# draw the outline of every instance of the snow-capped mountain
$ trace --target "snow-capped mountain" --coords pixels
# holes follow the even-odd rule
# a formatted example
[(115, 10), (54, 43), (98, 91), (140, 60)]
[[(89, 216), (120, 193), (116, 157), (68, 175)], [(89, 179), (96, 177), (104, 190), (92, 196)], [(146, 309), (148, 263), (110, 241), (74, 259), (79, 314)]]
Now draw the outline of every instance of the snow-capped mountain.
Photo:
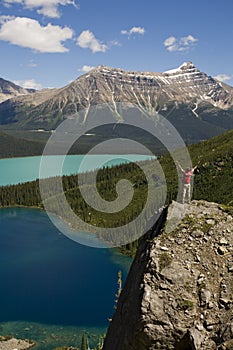
[(170, 70), (163, 73), (162, 74), (165, 79), (164, 83), (167, 85), (167, 89), (170, 85), (173, 91), (173, 86), (175, 86), (176, 93), (174, 94), (175, 98), (179, 99), (179, 96), (184, 99), (190, 100), (190, 99), (196, 99), (197, 103), (203, 101), (207, 101), (215, 106), (223, 109), (227, 109), (233, 105), (233, 88), (216, 80), (210, 76), (204, 73), (199, 71), (191, 62), (186, 62), (177, 69)]
[[(233, 88), (222, 84), (206, 74), (201, 72), (194, 66), (192, 62), (186, 62), (179, 67), (162, 73), (142, 72), (129, 72), (119, 69), (114, 69), (103, 66), (99, 66), (88, 74), (84, 75), (83, 78), (88, 79), (93, 78), (93, 83), (92, 87), (96, 87), (96, 90), (92, 89), (90, 99), (94, 95), (101, 95), (102, 87), (105, 85), (106, 93), (115, 99), (116, 97), (128, 100), (130, 95), (130, 100), (155, 109), (161, 100), (168, 101), (187, 102), (194, 101), (198, 103), (202, 101), (207, 101), (216, 107), (227, 109), (233, 105)], [(74, 82), (74, 86), (79, 80), (79, 79)], [(102, 98), (106, 99), (105, 94)]]
[(192, 62), (186, 62), (179, 67), (162, 73), (129, 71), (103, 66), (99, 66), (74, 81), (61, 89), (48, 89), (11, 99), (0, 104), (0, 124), (12, 124), (27, 129), (43, 128), (49, 130), (54, 129), (63, 119), (75, 115), (81, 108), (87, 108), (100, 103), (130, 102), (154, 112), (159, 112), (171, 121), (185, 139), (191, 142), (211, 137), (233, 127), (233, 88), (218, 81), (197, 69)]

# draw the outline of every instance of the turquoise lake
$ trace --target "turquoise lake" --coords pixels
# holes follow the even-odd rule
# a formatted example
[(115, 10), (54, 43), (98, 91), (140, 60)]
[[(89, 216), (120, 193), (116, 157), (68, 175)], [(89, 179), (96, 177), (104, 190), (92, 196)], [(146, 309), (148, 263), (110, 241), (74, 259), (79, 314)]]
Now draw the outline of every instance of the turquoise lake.
[[(0, 159), (0, 186), (6, 186), (4, 185), (14, 184), (31, 181), (39, 178), (39, 173), (41, 158), (41, 156), (37, 156), (35, 157), (13, 158), (4, 159)], [(127, 161), (124, 156), (118, 155), (91, 155), (87, 156), (87, 161), (85, 165), (82, 169), (84, 171), (93, 170), (99, 168), (98, 163), (102, 162), (109, 166), (118, 164), (123, 163)], [(63, 175), (68, 175), (78, 173), (80, 165), (84, 157), (83, 155), (68, 155), (65, 159), (62, 171)], [(49, 156), (49, 168), (47, 169), (47, 173), (48, 177), (58, 175), (58, 161), (61, 156)], [(151, 157), (142, 155), (135, 155), (130, 155), (126, 157), (132, 161), (138, 161), (152, 158)]]

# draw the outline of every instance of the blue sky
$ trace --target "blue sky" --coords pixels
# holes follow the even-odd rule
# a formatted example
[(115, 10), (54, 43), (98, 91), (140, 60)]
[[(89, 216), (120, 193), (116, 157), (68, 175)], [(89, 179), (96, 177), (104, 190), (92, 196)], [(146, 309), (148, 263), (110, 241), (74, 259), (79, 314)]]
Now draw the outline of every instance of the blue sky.
[(0, 77), (17, 83), (22, 86), (40, 88), (65, 86), (92, 67), (103, 65), (131, 70), (152, 71), (159, 72), (178, 67), (185, 61), (191, 61), (201, 70), (228, 83), (233, 86), (233, 28), (232, 24), (233, 0), (216, 1), (198, 0), (192, 1), (176, 0), (154, 0), (134, 1), (120, 0), (116, 1), (96, 0), (2, 0), (0, 4), (0, 36), (1, 68)]

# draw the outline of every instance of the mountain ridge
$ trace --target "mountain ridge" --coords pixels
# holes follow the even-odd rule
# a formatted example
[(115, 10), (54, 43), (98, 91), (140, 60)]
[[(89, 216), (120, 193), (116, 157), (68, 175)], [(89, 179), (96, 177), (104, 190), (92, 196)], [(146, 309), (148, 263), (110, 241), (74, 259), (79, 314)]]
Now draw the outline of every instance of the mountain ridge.
[(0, 78), (0, 103), (10, 98), (17, 96), (25, 95), (33, 93), (37, 90), (34, 89), (26, 88), (24, 88), (8, 80), (6, 80), (2, 78)]
[(116, 106), (119, 101), (128, 104), (135, 104), (140, 108), (155, 114), (159, 113), (172, 122), (187, 142), (196, 142), (216, 135), (233, 128), (233, 88), (218, 81), (197, 69), (192, 62), (185, 62), (178, 68), (161, 73), (128, 71), (118, 68), (112, 68), (105, 66), (99, 66), (79, 77), (64, 87), (57, 89), (46, 89), (27, 95), (12, 98), (0, 104), (0, 122), (1, 128), (39, 129), (51, 130), (56, 128), (65, 118), (76, 118), (80, 110), (86, 109), (88, 115), (92, 106), (103, 104), (112, 104), (116, 112), (116, 122), (118, 122), (117, 115), (119, 113)]
[[(120, 68), (114, 68), (102, 65), (96, 67), (87, 73), (82, 76), (88, 79), (91, 75), (98, 74), (102, 74), (103, 76), (107, 76), (112, 75), (116, 80), (120, 76), (129, 76), (134, 79), (138, 79), (138, 83), (140, 78), (148, 79), (150, 84), (155, 84), (157, 79), (158, 86), (162, 87), (169, 85), (171, 86), (176, 84), (178, 78), (181, 78), (181, 81), (186, 82), (186, 89), (187, 87), (187, 82), (190, 82), (192, 75), (196, 80), (204, 80), (205, 88), (205, 93), (202, 97), (203, 101), (204, 100), (210, 101), (215, 106), (219, 106), (220, 108), (227, 109), (228, 107), (233, 105), (233, 89), (230, 85), (224, 84), (202, 72), (191, 62), (185, 62), (177, 68), (162, 72), (131, 71), (127, 71)], [(218, 103), (220, 97), (219, 95), (221, 88), (232, 96), (224, 102), (226, 103)], [(170, 90), (168, 95), (171, 99), (176, 98), (179, 94), (179, 88), (177, 85), (175, 89), (178, 89), (178, 93), (172, 89)], [(212, 88), (215, 87), (218, 91), (208, 91), (208, 87)], [(192, 96), (189, 91), (190, 96), (195, 98), (195, 90)], [(80, 77), (73, 82), (76, 83)]]

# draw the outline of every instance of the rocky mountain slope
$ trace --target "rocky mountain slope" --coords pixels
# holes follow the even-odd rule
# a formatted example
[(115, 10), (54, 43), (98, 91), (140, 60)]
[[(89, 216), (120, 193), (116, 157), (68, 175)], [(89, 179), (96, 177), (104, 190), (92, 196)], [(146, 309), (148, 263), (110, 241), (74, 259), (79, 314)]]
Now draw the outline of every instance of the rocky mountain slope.
[[(122, 293), (118, 302), (117, 309), (108, 330), (103, 350), (109, 350), (196, 350), (233, 349), (233, 324), (232, 301), (233, 281), (232, 277), (233, 267), (232, 246), (233, 216), (217, 204), (203, 201), (194, 201), (189, 205), (183, 205), (173, 202), (169, 208), (163, 212), (159, 222), (141, 241), (137, 254), (130, 271)], [(174, 226), (174, 218), (182, 218), (178, 226)]]
[(80, 109), (85, 108), (89, 110), (91, 106), (101, 103), (111, 103), (115, 112), (116, 122), (119, 121), (119, 112), (117, 108), (117, 102), (133, 103), (138, 105), (140, 109), (146, 109), (153, 114), (158, 112), (171, 121), (185, 139), (189, 142), (195, 142), (218, 134), (233, 127), (233, 88), (216, 80), (204, 73), (199, 71), (191, 62), (186, 62), (176, 69), (161, 73), (147, 72), (131, 72), (103, 66), (99, 66), (61, 89), (46, 89), (30, 95), (14, 98), (0, 104), (0, 123), (5, 127), (19, 127), (25, 129), (43, 128), (47, 130), (53, 129), (65, 118), (75, 117)]
[(10, 98), (19, 96), (24, 95), (30, 94), (34, 92), (36, 91), (33, 89), (26, 89), (19, 86), (13, 83), (2, 78), (0, 78), (0, 103)]

